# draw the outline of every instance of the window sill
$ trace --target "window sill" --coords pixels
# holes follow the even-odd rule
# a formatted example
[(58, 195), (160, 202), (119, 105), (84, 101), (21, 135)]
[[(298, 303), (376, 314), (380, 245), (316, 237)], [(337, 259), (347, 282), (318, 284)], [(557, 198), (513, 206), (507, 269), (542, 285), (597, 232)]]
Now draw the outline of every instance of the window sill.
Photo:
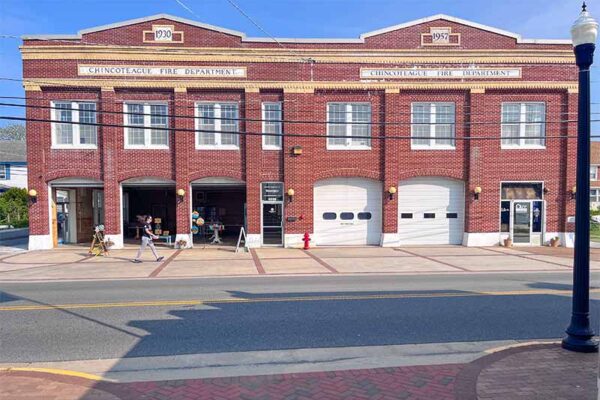
[(351, 151), (360, 150), (372, 150), (372, 147), (368, 146), (343, 146), (327, 145), (327, 150), (339, 151), (340, 150), (347, 150)]
[(452, 150), (456, 150), (456, 146), (427, 146), (411, 145), (411, 150), (441, 150), (445, 151)]
[(262, 150), (271, 151), (277, 151), (282, 150), (282, 147), (278, 146), (264, 146), (263, 145)]
[(521, 146), (519, 145), (515, 146), (505, 145), (501, 145), (501, 149), (504, 150), (545, 150), (547, 146), (529, 145), (525, 145)]
[(169, 146), (161, 146), (155, 145), (151, 146), (137, 145), (126, 145), (125, 144), (124, 149), (139, 150), (169, 150)]
[(52, 144), (51, 149), (64, 150), (95, 150), (97, 149), (97, 145), (53, 145)]
[(236, 151), (240, 149), (239, 146), (229, 145), (197, 145), (195, 146), (196, 150), (236, 150)]

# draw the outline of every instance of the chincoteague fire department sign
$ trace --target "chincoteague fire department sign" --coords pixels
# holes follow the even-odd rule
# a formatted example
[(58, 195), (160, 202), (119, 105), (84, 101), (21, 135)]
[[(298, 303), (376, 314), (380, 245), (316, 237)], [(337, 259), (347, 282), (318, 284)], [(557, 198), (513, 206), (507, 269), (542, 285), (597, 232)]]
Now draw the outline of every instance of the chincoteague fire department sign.
[(505, 79), (520, 79), (522, 74), (520, 68), (509, 68), (505, 69), (487, 68), (462, 68), (458, 69), (446, 68), (434, 69), (436, 68), (391, 68), (381, 69), (361, 68), (360, 73), (361, 79), (456, 79), (475, 79), (482, 78)]
[(78, 65), (78, 74), (81, 76), (121, 76), (132, 77), (130, 76), (159, 77), (201, 77), (244, 78), (248, 75), (245, 67), (219, 67), (205, 66), (201, 67), (165, 66), (133, 66), (111, 65)]

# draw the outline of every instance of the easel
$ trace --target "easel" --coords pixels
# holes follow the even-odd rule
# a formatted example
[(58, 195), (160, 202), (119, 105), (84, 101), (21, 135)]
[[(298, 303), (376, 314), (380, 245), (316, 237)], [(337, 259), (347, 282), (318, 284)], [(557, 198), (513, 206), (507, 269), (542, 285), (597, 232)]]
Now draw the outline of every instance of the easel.
[(104, 228), (102, 225), (100, 225), (94, 228), (93, 239), (88, 254), (96, 256), (101, 255), (106, 256), (110, 255), (105, 243)]
[(247, 240), (246, 234), (243, 225), (240, 230), (240, 232), (237, 243), (235, 253), (239, 252), (241, 242), (242, 242), (243, 239), (244, 246), (244, 250), (247, 251), (248, 251)]

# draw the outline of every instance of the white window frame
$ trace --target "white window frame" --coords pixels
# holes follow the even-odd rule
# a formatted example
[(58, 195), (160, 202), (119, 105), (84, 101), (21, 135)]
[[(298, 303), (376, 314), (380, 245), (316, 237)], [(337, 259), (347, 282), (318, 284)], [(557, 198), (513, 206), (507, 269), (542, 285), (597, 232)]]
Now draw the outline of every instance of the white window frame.
[[(372, 106), (370, 102), (345, 102), (342, 101), (338, 102), (328, 102), (326, 110), (327, 127), (326, 132), (327, 136), (326, 141), (326, 150), (372, 150), (372, 145), (360, 145), (352, 143), (352, 129), (353, 125), (352, 118), (352, 105), (368, 105), (369, 109), (368, 135), (372, 144), (372, 131), (371, 127), (372, 119)], [(329, 115), (329, 107), (336, 104), (341, 105), (345, 105), (346, 111), (345, 121), (346, 135), (346, 145), (330, 144), (329, 137), (330, 126)]]
[[(598, 165), (591, 165), (590, 170), (590, 181), (594, 181), (598, 180), (598, 169), (599, 171)], [(595, 172), (592, 172), (593, 171)]]
[[(195, 119), (195, 127), (196, 131), (195, 138), (195, 148), (199, 150), (240, 150), (240, 136), (238, 132), (237, 145), (229, 144), (225, 145), (221, 144), (221, 132), (222, 128), (221, 109), (221, 105), (235, 105), (237, 109), (238, 120), (236, 122), (236, 131), (239, 132), (240, 105), (236, 102), (226, 101), (202, 101), (200, 102), (196, 102), (194, 107)], [(199, 144), (199, 135), (203, 132), (199, 132), (201, 116), (198, 109), (200, 105), (213, 105), (214, 109), (215, 143), (214, 145), (203, 144)]]
[[(67, 123), (72, 126), (72, 144), (59, 144), (57, 140), (57, 124), (61, 124), (61, 122), (51, 122), (51, 139), (52, 143), (51, 148), (54, 149), (97, 149), (98, 137), (98, 126), (94, 126), (96, 137), (96, 144), (80, 144), (80, 137), (79, 112), (79, 104), (83, 103), (88, 104), (96, 104), (96, 117), (98, 114), (97, 103), (92, 100), (81, 100), (77, 101), (65, 100), (55, 100), (51, 102), (51, 116), (53, 121), (59, 121), (58, 112), (61, 110), (57, 108), (57, 104), (70, 103), (72, 116), (72, 121)], [(96, 118), (96, 123), (98, 122)]]
[[(502, 102), (501, 105), (501, 149), (546, 149), (546, 121), (547, 107), (545, 102), (535, 101), (525, 101), (521, 102), (517, 101), (515, 102)], [(525, 144), (526, 139), (531, 139), (525, 136), (526, 124), (534, 124), (526, 122), (526, 104), (540, 104), (544, 106), (543, 122), (539, 122), (542, 126), (542, 136), (539, 138), (543, 140), (544, 145), (534, 144)], [(511, 144), (505, 144), (504, 141), (505, 138), (502, 134), (502, 129), (504, 125), (513, 125), (518, 123), (504, 122), (504, 104), (519, 104), (520, 106), (519, 133), (519, 145)]]
[(5, 164), (0, 164), (0, 180), (8, 180), (8, 166)]
[[(456, 150), (456, 106), (455, 102), (411, 102), (411, 150)], [(435, 143), (436, 138), (436, 133), (435, 126), (436, 128), (437, 109), (438, 105), (452, 105), (454, 112), (453, 119), (454, 123), (438, 123), (441, 125), (450, 125), (452, 128), (452, 136), (449, 138), (439, 138), (442, 139), (451, 139), (454, 145), (440, 144)], [(423, 125), (423, 123), (418, 123), (414, 122), (414, 117), (415, 113), (414, 108), (417, 105), (430, 105), (429, 132), (429, 144), (415, 144), (413, 140), (414, 135), (414, 125)]]
[[(166, 121), (167, 119), (167, 124), (166, 128), (169, 128), (169, 110), (168, 103), (161, 101), (142, 101), (128, 100), (123, 103), (124, 119), (124, 149), (169, 149), (170, 135), (169, 130), (165, 130), (167, 137), (167, 145), (161, 145), (151, 144), (151, 133), (152, 129), (151, 120), (151, 105), (161, 105), (166, 106), (167, 110)], [(129, 116), (128, 105), (132, 105), (135, 104), (139, 104), (143, 105), (143, 113), (144, 123), (143, 127), (144, 131), (144, 145), (130, 145), (128, 140), (129, 136)]]
[[(283, 115), (282, 102), (262, 102), (262, 129), (263, 135), (266, 131), (266, 123), (276, 123), (278, 127), (278, 131), (276, 133), (281, 134), (278, 137), (278, 145), (268, 144), (266, 143), (266, 139), (274, 136), (262, 136), (262, 146), (263, 150), (282, 150), (283, 134)], [(266, 110), (265, 105), (278, 105), (279, 107), (280, 121), (276, 122), (272, 120), (267, 120), (266, 115)]]
[[(590, 202), (595, 202), (593, 203), (600, 202), (600, 188), (596, 187), (592, 187), (591, 189), (590, 187)], [(595, 200), (592, 200), (592, 191), (595, 190), (596, 192), (595, 196)]]

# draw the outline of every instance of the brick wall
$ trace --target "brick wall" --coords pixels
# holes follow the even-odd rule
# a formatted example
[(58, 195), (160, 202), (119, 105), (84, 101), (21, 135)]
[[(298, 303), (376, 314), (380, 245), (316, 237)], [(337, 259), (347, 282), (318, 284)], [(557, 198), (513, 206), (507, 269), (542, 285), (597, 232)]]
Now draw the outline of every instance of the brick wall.
[[(574, 202), (567, 191), (574, 185), (576, 141), (559, 136), (576, 134), (576, 124), (560, 122), (577, 112), (577, 95), (564, 89), (496, 89), (483, 92), (469, 89), (409, 90), (355, 90), (341, 89), (300, 92), (268, 88), (259, 90), (229, 89), (165, 89), (105, 88), (100, 78), (97, 86), (88, 88), (48, 87), (41, 84), (41, 91), (29, 91), (27, 104), (50, 106), (51, 100), (99, 100), (99, 110), (115, 113), (100, 114), (99, 123), (123, 125), (123, 101), (161, 101), (169, 104), (170, 126), (177, 130), (169, 135), (169, 150), (133, 150), (124, 148), (123, 128), (106, 126), (98, 128), (98, 150), (56, 150), (51, 148), (51, 127), (49, 123), (28, 121), (29, 187), (38, 190), (38, 202), (30, 207), (31, 234), (48, 234), (47, 183), (61, 177), (86, 177), (104, 181), (107, 234), (120, 232), (119, 183), (128, 179), (148, 176), (175, 181), (177, 187), (189, 191), (191, 181), (207, 177), (226, 177), (247, 182), (248, 233), (260, 233), (260, 182), (283, 181), (286, 190), (293, 187), (296, 194), (294, 200), (286, 204), (286, 216), (303, 217), (286, 225), (286, 233), (301, 233), (313, 230), (313, 187), (317, 180), (343, 176), (362, 177), (382, 181), (384, 190), (406, 179), (419, 176), (440, 176), (462, 180), (465, 184), (465, 232), (499, 232), (500, 181), (544, 181), (548, 206), (546, 225), (547, 231), (566, 231), (565, 216), (574, 214)], [(254, 63), (175, 60), (162, 62), (121, 60), (112, 55), (105, 60), (67, 59), (25, 59), (24, 78), (70, 78), (77, 81), (77, 64), (246, 66), (249, 72), (246, 81), (266, 82), (358, 82), (360, 67), (426, 66), (416, 62), (386, 64), (281, 62), (267, 59)], [(193, 104), (198, 101), (234, 101), (240, 105), (240, 131), (261, 132), (261, 103), (267, 101), (282, 101), (285, 134), (312, 134), (320, 137), (283, 137), (283, 150), (263, 150), (261, 136), (240, 136), (240, 150), (196, 150), (195, 144)], [(461, 46), (440, 49), (455, 50), (570, 50), (569, 45), (548, 45), (518, 44), (514, 38), (446, 21), (436, 21), (369, 37), (361, 44), (285, 44), (291, 49), (318, 49), (335, 54), (345, 50), (385, 50), (421, 49), (420, 34), (436, 26), (448, 26), (461, 33)], [(87, 34), (71, 44), (105, 44), (113, 46), (158, 46), (141, 41), (141, 30), (151, 30), (153, 24), (167, 23), (184, 32), (185, 43), (170, 46), (192, 48), (222, 47), (252, 49), (278, 48), (277, 44), (243, 42), (240, 37), (166, 20), (158, 20)], [(500, 141), (483, 138), (500, 137), (501, 103), (509, 101), (538, 101), (546, 103), (547, 143), (543, 150), (505, 150), (500, 148)], [(335, 151), (326, 149), (326, 108), (328, 102), (370, 102), (372, 111), (371, 150)], [(456, 148), (452, 150), (410, 150), (411, 102), (436, 102), (454, 102), (456, 107)], [(577, 81), (576, 67), (571, 64), (521, 63), (495, 65), (522, 68), (522, 82)], [(397, 232), (398, 195), (391, 199), (383, 195), (383, 233)], [(186, 194), (176, 205), (177, 233), (189, 232), (189, 198)], [(27, 118), (50, 119), (50, 109), (28, 108)], [(65, 42), (26, 40), (25, 46), (65, 46)], [(484, 189), (479, 200), (473, 200), (472, 191), (476, 185)], [(302, 156), (291, 155), (291, 147), (297, 145), (303, 148)], [(466, 67), (462, 64), (445, 64), (434, 67)], [(489, 81), (468, 79), (473, 83)], [(109, 78), (127, 81), (133, 78)]]

